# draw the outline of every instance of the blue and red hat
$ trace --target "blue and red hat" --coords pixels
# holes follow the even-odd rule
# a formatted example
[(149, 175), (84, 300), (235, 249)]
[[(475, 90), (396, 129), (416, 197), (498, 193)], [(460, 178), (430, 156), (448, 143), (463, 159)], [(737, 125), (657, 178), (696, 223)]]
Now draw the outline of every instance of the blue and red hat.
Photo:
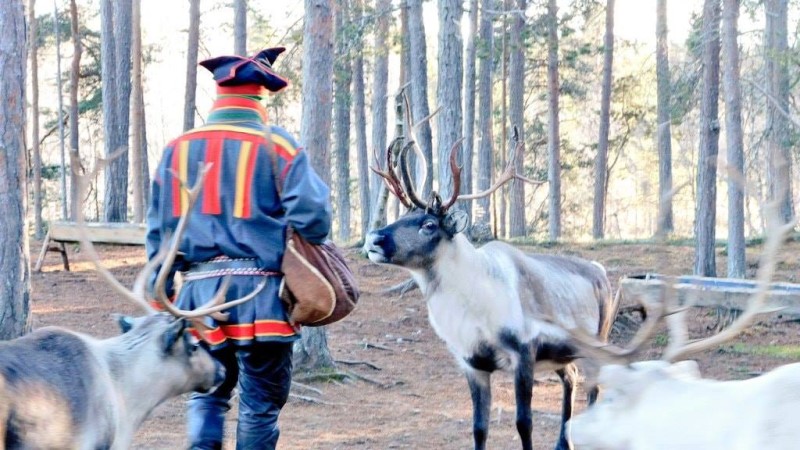
[(221, 56), (201, 61), (199, 64), (213, 73), (217, 85), (222, 86), (257, 85), (275, 93), (288, 86), (288, 81), (274, 72), (271, 67), (278, 55), (285, 51), (285, 47), (267, 48), (252, 57), (236, 56)]

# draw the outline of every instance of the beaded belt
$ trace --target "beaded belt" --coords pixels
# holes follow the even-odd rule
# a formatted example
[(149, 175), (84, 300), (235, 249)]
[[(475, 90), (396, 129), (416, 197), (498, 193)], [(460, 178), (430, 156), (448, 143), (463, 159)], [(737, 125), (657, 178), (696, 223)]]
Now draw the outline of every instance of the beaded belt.
[(184, 280), (189, 281), (193, 281), (207, 278), (227, 276), (274, 276), (281, 275), (281, 272), (270, 271), (259, 267), (254, 258), (245, 258), (235, 259), (224, 256), (220, 256), (211, 260), (199, 263), (194, 263), (185, 274)]

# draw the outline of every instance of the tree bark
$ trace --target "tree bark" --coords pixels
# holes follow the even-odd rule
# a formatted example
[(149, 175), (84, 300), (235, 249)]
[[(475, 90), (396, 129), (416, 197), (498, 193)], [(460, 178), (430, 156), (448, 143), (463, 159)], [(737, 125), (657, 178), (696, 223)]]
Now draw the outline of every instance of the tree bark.
[[(524, 174), (525, 135), (524, 105), (525, 93), (525, 48), (523, 39), (525, 30), (525, 18), (524, 13), (516, 13), (511, 16), (511, 29), (509, 47), (509, 117), (511, 127), (517, 127), (521, 144), (516, 150), (514, 164), (518, 173)], [(520, 237), (526, 235), (525, 197), (525, 183), (516, 179), (511, 182), (510, 193), (509, 237)], [(516, 0), (516, 10), (524, 12), (527, 8), (527, 0)]]
[[(480, 52), (476, 55), (479, 62), (478, 87), (479, 115), (478, 129), (479, 137), (477, 184), (477, 191), (484, 191), (490, 187), (492, 171), (492, 152), (493, 138), (491, 114), (492, 110), (492, 75), (493, 53), (493, 29), (492, 20), (493, 0), (482, 0), (481, 9), (479, 37), (480, 41)], [(490, 208), (490, 195), (477, 200), (477, 208), (475, 212), (475, 224), (489, 224), (491, 219)]]
[(697, 200), (695, 222), (695, 230), (696, 246), (694, 271), (695, 275), (711, 277), (716, 276), (715, 249), (716, 201), (716, 178), (719, 134), (720, 130), (718, 112), (720, 39), (719, 31), (720, 23), (720, 0), (705, 0), (703, 12), (703, 35), (702, 52), (703, 64), (701, 108), (700, 117), (700, 142), (697, 181)]
[(336, 211), (338, 218), (338, 239), (342, 242), (348, 242), (350, 238), (351, 213), (350, 190), (350, 122), (352, 71), (352, 64), (350, 48), (351, 30), (348, 11), (350, 6), (348, 0), (337, 0), (336, 27), (336, 58), (334, 66), (334, 132), (335, 138), (334, 149), (336, 183), (335, 196), (337, 206)]
[(462, 136), (462, 107), (461, 100), (463, 76), (462, 38), (460, 25), (463, 13), (461, 0), (438, 0), (439, 16), (437, 99), (438, 106), (442, 108), (437, 116), (438, 143), (437, 148), (439, 193), (445, 199), (449, 198), (452, 192), (452, 174), (448, 163), (451, 149)]
[(612, 81), (614, 37), (614, 0), (607, 0), (606, 7), (606, 24), (604, 42), (604, 52), (603, 73), (601, 91), (600, 118), (598, 146), (595, 162), (595, 174), (593, 220), (593, 239), (600, 239), (604, 237), (605, 208), (608, 165), (608, 154), (610, 123), (610, 112)]
[(360, 209), (360, 240), (364, 238), (368, 232), (371, 208), (369, 184), (370, 173), (369, 168), (369, 157), (367, 144), (366, 119), (366, 109), (363, 48), (365, 43), (363, 38), (364, 20), (364, 0), (354, 0), (354, 16), (352, 20), (357, 27), (357, 31), (355, 43), (353, 69), (353, 93), (354, 105), (353, 109), (358, 171), (358, 181)]
[(29, 305), (30, 295), (30, 277), (29, 244), (25, 218), (27, 200), (26, 173), (26, 149), (25, 145), (26, 105), (25, 81), (26, 73), (26, 29), (23, 0), (7, 0), (0, 3), (0, 71), (3, 75), (0, 79), (0, 226), (1, 232), (0, 253), (0, 275), (4, 281), (0, 285), (0, 340), (9, 340), (20, 336), (29, 331), (31, 326)]
[(55, 42), (56, 63), (57, 109), (57, 121), (59, 144), (60, 168), (61, 206), (62, 212), (61, 216), (62, 220), (66, 220), (69, 216), (68, 207), (69, 200), (66, 180), (67, 176), (66, 169), (67, 167), (65, 153), (65, 139), (63, 97), (63, 80), (61, 68), (61, 59), (60, 23), (58, 11), (58, 5), (54, 2), (54, 8), (53, 18)]
[(147, 157), (146, 126), (144, 105), (142, 71), (142, 45), (141, 12), (141, 0), (134, 0), (132, 11), (132, 26), (133, 30), (132, 57), (131, 130), (131, 174), (133, 197), (133, 208), (134, 222), (141, 223), (145, 220), (147, 200), (149, 196), (149, 173)]
[(561, 181), (559, 115), (559, 100), (558, 39), (558, 21), (556, 0), (548, 0), (548, 60), (547, 65), (548, 83), (548, 171), (549, 193), (549, 218), (548, 231), (550, 241), (557, 241), (561, 235)]
[(187, 56), (186, 77), (184, 103), (183, 130), (187, 131), (195, 127), (195, 122), (198, 55), (200, 28), (200, 0), (189, 0), (190, 5)]
[(656, 54), (657, 90), (657, 143), (659, 166), (659, 198), (656, 236), (662, 238), (673, 232), (674, 228), (673, 220), (672, 167), (671, 136), (671, 85), (669, 64), (667, 14), (667, 0), (657, 0)]
[[(421, 121), (429, 116), (430, 112), (427, 90), (428, 79), (427, 70), (427, 48), (425, 30), (422, 11), (422, 0), (408, 0), (408, 29), (410, 48), (409, 62), (410, 68), (410, 83), (412, 117), (414, 121)], [(429, 119), (419, 124), (414, 137), (426, 159), (424, 167), (417, 161), (416, 181), (420, 184), (423, 171), (428, 175), (419, 191), (421, 199), (426, 199), (432, 190), (432, 183), (434, 178), (432, 148), (432, 133)]]
[(79, 100), (78, 96), (80, 75), (80, 68), (82, 53), (82, 47), (76, 0), (70, 0), (70, 14), (71, 30), (73, 46), (73, 56), (71, 64), (70, 81), (70, 113), (69, 118), (70, 140), (70, 188), (69, 203), (70, 219), (75, 221), (78, 208), (83, 208), (82, 199), (78, 199), (79, 193), (79, 183), (78, 178), (80, 175), (81, 166), (75, 167), (73, 163), (80, 162), (79, 135)]
[[(469, 0), (469, 17), (470, 31), (466, 43), (464, 69), (464, 123), (463, 127), (464, 131), (463, 154), (462, 185), (461, 190), (465, 193), (473, 193), (473, 166), (475, 142), (476, 91), (476, 56), (477, 52), (476, 39), (478, 31), (478, 0)], [(471, 219), (472, 215), (472, 201), (467, 201), (462, 204)]]
[[(372, 114), (372, 151), (381, 157), (387, 146), (387, 129), (388, 125), (387, 110), (388, 88), (388, 70), (389, 66), (387, 42), (391, 20), (391, 0), (376, 0), (375, 13), (376, 18), (374, 42), (373, 83), (371, 108)], [(370, 200), (371, 209), (369, 230), (373, 230), (381, 227), (386, 221), (385, 209), (388, 192), (381, 178), (377, 174), (372, 174), (370, 184), (370, 192), (374, 195)]]
[(247, 0), (234, 0), (234, 51), (236, 55), (247, 56)]
[(785, 224), (793, 218), (792, 189), (792, 144), (786, 117), (779, 110), (789, 111), (788, 44), (787, 40), (788, 34), (787, 28), (788, 4), (787, 0), (765, 0), (766, 25), (765, 32), (765, 74), (768, 98), (766, 123), (767, 139), (768, 197), (771, 201), (777, 199), (780, 203), (780, 215)]
[(34, 213), (34, 231), (36, 239), (42, 239), (44, 236), (44, 230), (42, 214), (42, 188), (41, 171), (42, 167), (41, 152), (39, 137), (40, 133), (39, 114), (38, 47), (37, 36), (38, 22), (35, 16), (35, 0), (29, 0), (29, 14), (28, 18), (29, 26), (29, 47), (31, 70), (31, 123), (32, 131), (33, 191)]
[(101, 0), (101, 62), (103, 98), (108, 100), (103, 102), (105, 145), (106, 157), (114, 157), (107, 167), (105, 175), (104, 219), (109, 222), (123, 222), (127, 220), (128, 152), (130, 93), (130, 50), (131, 28), (131, 0), (121, 0), (113, 2), (109, 0)]
[[(303, 46), (302, 77), (304, 81), (302, 91), (301, 140), (310, 157), (312, 166), (326, 184), (330, 184), (330, 168), (329, 151), (331, 135), (332, 95), (333, 88), (334, 8), (331, 0), (304, 0), (305, 16)], [(315, 371), (333, 367), (334, 363), (327, 346), (325, 327), (308, 327), (303, 330), (302, 339), (295, 347), (295, 363), (299, 370)]]
[(724, 67), (723, 84), (725, 101), (726, 139), (728, 167), (729, 175), (727, 179), (728, 195), (728, 213), (727, 272), (729, 278), (745, 278), (746, 272), (744, 222), (744, 191), (745, 185), (743, 135), (741, 113), (741, 91), (739, 71), (738, 24), (740, 0), (724, 0), (722, 14), (722, 46)]

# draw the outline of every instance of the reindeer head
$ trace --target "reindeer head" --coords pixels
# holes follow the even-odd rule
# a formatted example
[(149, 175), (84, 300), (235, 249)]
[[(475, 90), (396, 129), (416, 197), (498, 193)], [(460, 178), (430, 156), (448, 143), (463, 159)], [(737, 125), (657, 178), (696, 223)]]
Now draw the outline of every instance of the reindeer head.
[[(457, 153), (461, 140), (457, 141), (451, 148), (449, 162), (453, 180), (452, 195), (445, 202), (437, 192), (433, 191), (427, 201), (422, 201), (417, 195), (409, 173), (407, 154), (410, 149), (414, 149), (420, 159), (424, 160), (424, 156), (412, 139), (401, 150), (396, 151), (402, 139), (398, 137), (386, 150), (386, 168), (372, 167), (372, 170), (383, 178), (387, 187), (409, 211), (397, 221), (385, 227), (372, 231), (365, 239), (364, 249), (372, 262), (391, 264), (413, 269), (422, 269), (430, 266), (442, 244), (451, 242), (457, 234), (465, 230), (469, 221), (466, 212), (451, 207), (459, 200), (473, 200), (488, 196), (504, 184), (514, 179), (535, 184), (541, 184), (541, 182), (530, 180), (518, 174), (514, 165), (517, 152), (521, 152), (522, 146), (516, 126), (512, 133), (513, 150), (508, 160), (508, 165), (493, 185), (486, 190), (475, 194), (459, 195), (461, 182), (461, 168), (457, 162)], [(399, 152), (399, 164), (393, 164), (393, 155)]]
[(441, 243), (451, 241), (456, 234), (464, 230), (467, 224), (467, 214), (462, 210), (450, 210), (458, 198), (461, 171), (456, 161), (457, 142), (451, 150), (450, 163), (454, 181), (453, 194), (445, 203), (437, 192), (432, 192), (428, 201), (424, 202), (417, 196), (409, 172), (407, 157), (408, 150), (414, 145), (413, 140), (400, 151), (399, 169), (401, 174), (399, 179), (392, 160), (393, 153), (391, 145), (386, 151), (387, 166), (385, 170), (371, 168), (384, 179), (388, 188), (408, 210), (404, 216), (392, 224), (371, 232), (365, 239), (364, 249), (372, 262), (398, 265), (412, 269), (420, 269), (430, 266)]

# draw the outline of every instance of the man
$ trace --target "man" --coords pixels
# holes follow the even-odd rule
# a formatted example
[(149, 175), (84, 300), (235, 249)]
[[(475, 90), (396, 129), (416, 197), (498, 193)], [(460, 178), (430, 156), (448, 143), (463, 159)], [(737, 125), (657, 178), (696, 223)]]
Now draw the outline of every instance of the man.
[[(287, 225), (312, 242), (321, 243), (330, 231), (331, 216), (328, 189), (311, 167), (307, 155), (284, 129), (267, 123), (267, 111), (260, 102), (267, 91), (277, 92), (287, 86), (287, 81), (272, 71), (272, 64), (284, 48), (270, 48), (252, 57), (222, 56), (199, 63), (213, 73), (217, 86), (217, 97), (205, 125), (187, 132), (167, 145), (155, 176), (148, 216), (147, 254), (152, 259), (176, 226), (186, 205), (185, 191), (181, 191), (181, 182), (193, 184), (201, 163), (210, 164), (198, 201), (189, 215), (188, 226), (180, 244), (180, 256), (173, 269), (184, 272), (184, 283), (175, 302), (182, 309), (196, 308), (210, 299), (221, 285), (225, 275), (232, 275), (227, 299), (235, 299), (250, 293), (267, 277), (267, 285), (253, 300), (233, 308), (226, 323), (218, 323), (210, 318), (205, 319), (210, 330), (203, 333), (212, 353), (226, 368), (226, 381), (214, 393), (194, 394), (188, 403), (188, 435), (191, 449), (218, 449), (222, 447), (224, 418), (233, 388), (239, 386), (239, 410), (236, 449), (274, 449), (279, 435), (277, 423), (279, 413), (288, 398), (292, 369), (292, 344), (299, 337), (298, 330), (288, 322), (286, 308), (279, 298), (280, 270)], [(175, 295), (169, 284), (167, 295)]]

